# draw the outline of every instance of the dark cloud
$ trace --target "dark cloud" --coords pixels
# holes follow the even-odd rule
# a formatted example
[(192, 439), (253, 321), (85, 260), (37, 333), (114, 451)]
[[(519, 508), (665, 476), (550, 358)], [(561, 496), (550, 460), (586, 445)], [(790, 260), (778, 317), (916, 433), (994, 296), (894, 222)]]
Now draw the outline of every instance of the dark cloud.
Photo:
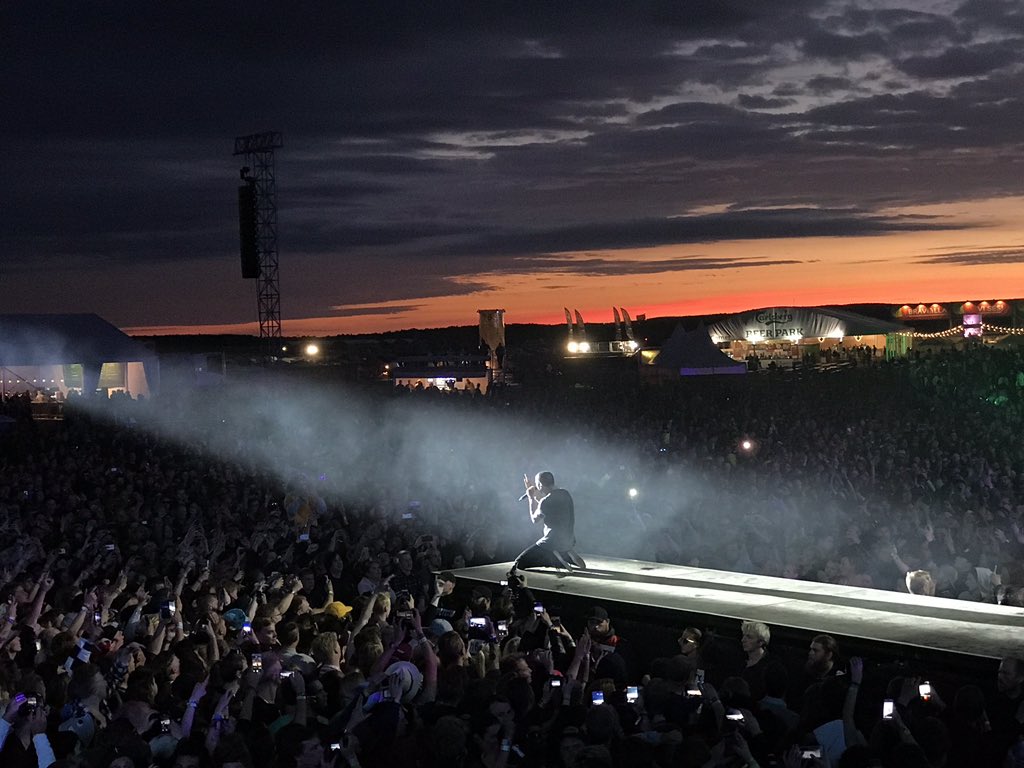
[(395, 315), (415, 311), (422, 305), (414, 304), (402, 304), (400, 305), (365, 307), (352, 307), (344, 306), (332, 308), (334, 315), (338, 317), (377, 316)]
[(897, 66), (903, 71), (918, 78), (948, 79), (980, 76), (1015, 63), (1019, 60), (1019, 50), (1015, 50), (1001, 44), (988, 46), (971, 48), (961, 46), (948, 49), (937, 55), (910, 57), (897, 62)]
[[(721, 0), (561, 3), (417, 3), (399, 0), (281, 4), (187, 0), (162, 4), (117, 0), (101, 4), (57, 0), (49, 3), (11, 3), (0, 11), (5, 30), (4, 163), (0, 172), (0, 248), (5, 255), (0, 301), (46, 301), (40, 278), (58, 266), (92, 272), (95, 310), (107, 303), (127, 315), (169, 310), (179, 316), (224, 317), (206, 296), (196, 302), (125, 295), (123, 285), (179, 286), (178, 271), (237, 272), (237, 192), (239, 159), (231, 155), (233, 136), (266, 129), (282, 130), (286, 144), (277, 157), (279, 229), (286, 311), (296, 316), (343, 304), (369, 304), (467, 292), (473, 270), (501, 272), (538, 258), (537, 269), (548, 269), (551, 253), (780, 237), (863, 236), (946, 227), (942, 220), (900, 218), (876, 213), (902, 205), (1019, 194), (1019, 136), (1024, 117), (1024, 9), (1012, 0), (969, 0), (948, 14), (898, 2)], [(732, 206), (719, 215), (679, 216), (718, 203)], [(748, 266), (747, 261), (705, 267), (726, 270)], [(67, 291), (59, 302), (83, 300)], [(115, 270), (138, 270), (131, 280)]]
[(836, 34), (821, 28), (807, 37), (803, 42), (803, 52), (810, 57), (843, 60), (856, 60), (872, 54), (882, 54), (888, 49), (889, 43), (883, 35), (876, 33), (869, 33), (856, 35)]
[(601, 258), (567, 259), (535, 257), (517, 259), (505, 269), (510, 272), (526, 269), (538, 272), (564, 272), (584, 276), (602, 276), (654, 274), (664, 273), (772, 266), (802, 263), (798, 260), (784, 259), (730, 258), (695, 256), (684, 256), (678, 258), (641, 261), (626, 259), (607, 259)]
[(739, 105), (745, 109), (750, 109), (754, 110), (763, 109), (780, 109), (794, 105), (796, 103), (794, 99), (786, 98), (772, 98), (756, 95), (740, 94), (737, 100)]
[(937, 264), (955, 264), (975, 266), (1024, 263), (1024, 247), (961, 251), (937, 254), (930, 254), (919, 256), (918, 260), (926, 263)]

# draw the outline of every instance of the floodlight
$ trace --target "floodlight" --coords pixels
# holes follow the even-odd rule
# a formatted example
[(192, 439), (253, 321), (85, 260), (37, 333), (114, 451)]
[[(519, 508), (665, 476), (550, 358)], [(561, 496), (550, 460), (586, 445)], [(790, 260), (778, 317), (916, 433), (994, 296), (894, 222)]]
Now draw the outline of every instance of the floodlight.
[(580, 347), (578, 343), (574, 341), (569, 341), (567, 347), (568, 352), (574, 354), (578, 352)]
[(584, 341), (579, 344), (579, 351), (584, 353), (588, 353), (591, 348), (589, 342)]
[(320, 351), (319, 347), (315, 344), (311, 343), (306, 345), (304, 350), (306, 355), (310, 357), (314, 357), (318, 355)]

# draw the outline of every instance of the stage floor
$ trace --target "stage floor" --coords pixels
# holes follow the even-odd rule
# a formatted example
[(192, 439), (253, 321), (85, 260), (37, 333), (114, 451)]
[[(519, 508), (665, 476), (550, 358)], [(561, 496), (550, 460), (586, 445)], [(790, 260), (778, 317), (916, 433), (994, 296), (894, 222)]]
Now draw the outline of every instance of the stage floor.
[[(589, 568), (568, 573), (545, 568), (526, 569), (527, 586), (533, 590), (587, 599), (610, 608), (612, 603), (640, 605), (695, 614), (761, 621), (769, 625), (945, 652), (992, 658), (1021, 654), (1024, 647), (1024, 609), (885, 591), (583, 554)], [(457, 578), (494, 585), (506, 577), (511, 562), (465, 568), (455, 572)]]

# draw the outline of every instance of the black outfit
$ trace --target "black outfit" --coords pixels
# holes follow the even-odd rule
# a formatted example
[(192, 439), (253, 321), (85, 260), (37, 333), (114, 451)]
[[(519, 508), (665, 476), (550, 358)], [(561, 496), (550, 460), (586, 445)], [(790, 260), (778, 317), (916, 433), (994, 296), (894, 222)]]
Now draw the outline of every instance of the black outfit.
[(585, 567), (585, 562), (572, 550), (575, 546), (574, 523), (574, 505), (571, 495), (565, 489), (555, 488), (539, 502), (538, 510), (543, 517), (544, 535), (533, 545), (522, 552), (516, 559), (513, 569), (541, 566), (567, 567), (571, 564), (580, 567)]
[(754, 666), (744, 667), (739, 676), (748, 682), (750, 694), (752, 702), (759, 702), (766, 694), (765, 676), (770, 668), (781, 668), (785, 675), (785, 668), (781, 661), (766, 652)]

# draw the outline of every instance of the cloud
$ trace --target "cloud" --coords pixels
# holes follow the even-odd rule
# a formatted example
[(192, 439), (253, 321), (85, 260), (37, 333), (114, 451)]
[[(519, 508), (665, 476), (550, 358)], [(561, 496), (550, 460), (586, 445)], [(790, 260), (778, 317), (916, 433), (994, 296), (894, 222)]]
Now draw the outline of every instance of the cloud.
[(1017, 247), (979, 250), (959, 251), (937, 254), (918, 255), (917, 259), (922, 262), (932, 264), (952, 264), (974, 266), (1024, 263), (1024, 246)]
[(365, 307), (343, 305), (330, 308), (337, 317), (350, 317), (376, 315), (395, 315), (414, 311), (422, 305), (416, 304), (399, 304), (401, 305), (379, 306), (363, 306)]
[[(876, 209), (1019, 194), (1019, 136), (1024, 104), (1024, 10), (1013, 0), (937, 0), (914, 11), (898, 0), (847, 1), (587, 2), (585, 12), (561, 3), (502, 5), (455, 0), (444, 7), (391, 0), (306, 6), (264, 5), (241, 17), (224, 4), (203, 2), (90, 4), (59, 0), (52, 3), (17, 3), (5, 15), (8, 68), (0, 133), (7, 149), (0, 187), (0, 249), (6, 256), (1, 299), (29, 293), (55, 264), (103, 272), (107, 288), (93, 293), (97, 307), (132, 303), (119, 288), (127, 273), (143, 274), (156, 291), (182, 266), (237, 265), (236, 159), (232, 137), (271, 128), (283, 131), (285, 145), (276, 156), (280, 242), (290, 312), (414, 298), (463, 290), (467, 276), (550, 254), (773, 237), (860, 236), (946, 228), (947, 221), (878, 215)], [(677, 217), (680, 211), (731, 205), (720, 215)], [(293, 263), (302, 262), (302, 275), (288, 275)]]
[(605, 258), (571, 259), (552, 257), (530, 257), (518, 258), (503, 271), (512, 272), (521, 271), (567, 273), (579, 276), (599, 276), (632, 275), (773, 266), (788, 264), (800, 264), (800, 260), (786, 259), (732, 258), (693, 256), (643, 261), (632, 259)]

